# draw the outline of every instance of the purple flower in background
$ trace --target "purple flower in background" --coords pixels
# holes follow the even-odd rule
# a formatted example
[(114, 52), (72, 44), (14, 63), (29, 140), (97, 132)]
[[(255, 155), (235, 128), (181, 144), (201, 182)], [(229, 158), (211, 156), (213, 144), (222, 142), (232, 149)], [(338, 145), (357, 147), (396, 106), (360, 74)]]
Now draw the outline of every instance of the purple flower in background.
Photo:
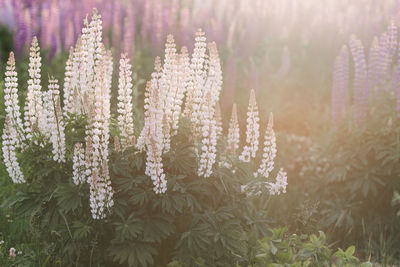
[[(219, 46), (234, 43), (242, 58), (247, 61), (251, 54), (268, 36), (275, 35), (282, 39), (292, 36), (309, 44), (326, 36), (325, 42), (331, 43), (338, 35), (345, 36), (351, 31), (361, 33), (363, 37), (369, 37), (382, 28), (383, 23), (388, 23), (386, 19), (397, 15), (398, 4), (395, 0), (384, 4), (362, 4), (356, 1), (349, 3), (345, 0), (336, 0), (337, 4), (331, 5), (298, 3), (291, 0), (275, 1), (271, 0), (255, 1), (249, 4), (248, 0), (222, 0), (218, 1), (202, 0), (92, 0), (0, 0), (0, 23), (4, 24), (11, 28), (26, 27), (23, 22), (28, 17), (23, 15), (25, 10), (29, 10), (30, 20), (29, 31), (25, 29), (15, 31), (17, 47), (23, 47), (31, 42), (27, 39), (26, 32), (39, 36), (42, 48), (54, 51), (68, 50), (73, 38), (75, 42), (79, 34), (85, 14), (90, 13), (92, 8), (97, 8), (103, 17), (104, 39), (108, 45), (119, 46), (125, 50), (127, 45), (133, 41), (135, 31), (141, 34), (142, 47), (148, 47), (150, 41), (155, 50), (161, 49), (167, 34), (173, 33), (180, 44), (192, 48), (191, 40), (193, 32), (198, 28), (203, 28), (211, 40), (216, 41)], [(397, 46), (397, 26), (392, 22), (387, 31), (387, 40), (382, 40), (380, 46), (388, 48), (388, 54), (392, 59)], [(127, 37), (122, 25), (133, 30)], [(301, 31), (296, 30), (304, 24), (307, 19), (310, 23)], [(308, 33), (313, 31), (313, 37)], [(365, 33), (364, 28), (370, 29)], [(109, 38), (114, 39), (111, 43)]]
[(398, 31), (397, 27), (394, 20), (392, 19), (390, 24), (388, 27), (388, 31), (389, 47), (390, 61), (391, 63), (395, 55), (397, 47)]
[(31, 19), (30, 14), (28, 10), (21, 10), (22, 13), (18, 15), (17, 22), (17, 27), (15, 35), (15, 42), (16, 46), (15, 48), (17, 55), (20, 55), (22, 51), (28, 40), (31, 40), (32, 34), (30, 24), (31, 26)]
[(391, 65), (390, 46), (389, 37), (387, 33), (385, 32), (380, 36), (379, 41), (379, 53), (377, 70), (378, 86), (378, 92), (382, 90), (386, 90), (386, 83), (390, 74), (390, 63)]
[[(393, 79), (394, 85), (393, 87), (395, 92), (397, 96), (397, 115), (399, 119), (400, 117), (400, 55), (398, 58), (397, 64), (394, 69), (393, 73), (394, 75)], [(398, 50), (399, 56), (400, 54), (400, 47), (399, 45)]]
[(364, 46), (363, 48), (362, 42), (353, 35), (350, 41), (350, 48), (354, 63), (354, 79), (353, 88), (354, 116), (355, 122), (358, 124), (364, 122), (366, 117), (369, 99), (369, 89), (367, 83), (367, 69), (364, 51)]
[(153, 12), (152, 22), (153, 26), (151, 39), (152, 43), (152, 51), (156, 53), (158, 53), (162, 48), (162, 44), (164, 40), (163, 31), (163, 3), (160, 1), (155, 1), (155, 4)]
[(123, 21), (122, 22), (123, 13), (122, 15), (123, 10), (122, 9), (121, 2), (119, 1), (115, 1), (114, 4), (112, 26), (113, 24), (112, 35), (112, 45), (118, 52), (120, 49), (120, 45), (122, 33), (122, 29), (123, 30), (121, 26)]
[(192, 35), (186, 34), (191, 30), (189, 26), (190, 16), (190, 12), (189, 8), (185, 7), (181, 9), (180, 14), (180, 25), (181, 33), (180, 31), (181, 39), (181, 44), (189, 48), (190, 51), (193, 48), (191, 43)]
[(51, 32), (50, 34), (51, 29), (50, 22), (51, 24), (50, 16), (50, 12), (49, 8), (44, 8), (41, 13), (41, 24), (40, 29), (41, 27), (40, 42), (41, 46), (45, 47), (43, 48), (47, 48), (50, 46), (51, 38)]
[(344, 118), (346, 110), (347, 102), (347, 98), (349, 75), (349, 55), (347, 47), (343, 46), (339, 54), (336, 58), (334, 64), (333, 76), (332, 95), (331, 102), (332, 100), (332, 118), (334, 123), (336, 127), (340, 124), (340, 121)]
[(11, 29), (12, 29), (16, 26), (15, 15), (13, 17), (13, 12), (14, 8), (13, 7), (14, 1), (10, 0), (4, 0), (0, 1), (0, 24), (1, 24)]
[(123, 37), (122, 52), (127, 53), (129, 57), (132, 57), (132, 54), (134, 50), (135, 36), (135, 25), (136, 27), (135, 20), (134, 7), (131, 5), (129, 5), (126, 11), (127, 12), (127, 16), (125, 16), (124, 23)]
[(379, 51), (380, 53), (379, 46), (379, 42), (377, 37), (375, 36), (373, 40), (369, 50), (368, 63), (368, 83), (370, 90), (370, 94), (375, 93), (379, 80), (379, 64), (380, 56)]
[(65, 48), (73, 46), (73, 45), (75, 42), (75, 35), (73, 22), (72, 20), (68, 20), (65, 22), (65, 26), (64, 31), (65, 32), (64, 39), (64, 46)]
[(148, 41), (148, 37), (147, 34), (151, 26), (152, 12), (153, 5), (151, 0), (147, 1), (145, 1), (142, 13), (142, 17), (141, 33), (142, 45), (145, 46), (147, 41)]

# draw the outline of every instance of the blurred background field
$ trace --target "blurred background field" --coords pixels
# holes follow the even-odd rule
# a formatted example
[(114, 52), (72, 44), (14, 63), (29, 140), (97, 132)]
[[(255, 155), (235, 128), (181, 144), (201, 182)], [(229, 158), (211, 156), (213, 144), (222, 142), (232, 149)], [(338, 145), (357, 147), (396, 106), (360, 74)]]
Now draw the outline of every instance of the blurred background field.
[[(167, 34), (173, 34), (178, 47), (185, 45), (192, 52), (195, 31), (200, 28), (205, 31), (208, 41), (215, 41), (221, 58), (223, 73), (223, 89), (220, 102), (226, 131), (232, 104), (237, 103), (242, 136), (244, 136), (249, 90), (255, 89), (262, 125), (267, 125), (269, 111), (274, 113), (278, 144), (278, 161), (288, 168), (288, 193), (279, 199), (272, 199), (270, 210), (270, 226), (287, 227), (289, 232), (312, 234), (322, 229), (327, 235), (328, 243), (335, 247), (357, 246), (356, 255), (362, 259), (385, 264), (400, 264), (400, 219), (397, 215), (399, 209), (400, 165), (400, 62), (399, 50), (400, 2), (393, 0), (325, 0), (251, 0), (134, 0), (130, 1), (94, 0), (77, 1), (73, 0), (0, 0), (0, 89), (3, 81), (6, 61), (10, 51), (15, 51), (21, 101), (25, 98), (27, 88), (29, 47), (33, 36), (38, 37), (43, 57), (42, 76), (54, 75), (63, 85), (64, 69), (70, 47), (74, 45), (81, 31), (86, 14), (96, 7), (103, 19), (103, 38), (107, 48), (111, 49), (115, 60), (124, 51), (131, 59), (139, 94), (135, 102), (138, 107), (142, 107), (145, 81), (150, 79), (155, 56), (162, 56)], [(0, 216), (0, 237), (22, 241), (14, 229), (29, 229), (25, 221), (12, 225), (2, 212)], [(0, 200), (10, 196), (15, 190), (2, 166), (0, 170)], [(0, 133), (4, 123), (3, 90), (0, 90)], [(112, 93), (112, 109), (116, 109), (116, 89)], [(117, 88), (117, 77), (113, 77), (113, 89)], [(341, 52), (345, 44), (347, 59)], [(32, 239), (23, 241), (32, 246)], [(3, 210), (13, 214), (3, 204)]]

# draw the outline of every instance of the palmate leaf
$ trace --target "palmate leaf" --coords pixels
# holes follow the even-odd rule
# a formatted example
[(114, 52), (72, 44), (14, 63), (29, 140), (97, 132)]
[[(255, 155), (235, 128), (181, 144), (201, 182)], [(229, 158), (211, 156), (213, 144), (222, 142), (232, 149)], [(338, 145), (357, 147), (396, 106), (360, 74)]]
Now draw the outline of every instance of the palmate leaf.
[(131, 266), (142, 266), (144, 267), (149, 266), (153, 266), (154, 262), (154, 258), (153, 257), (157, 254), (157, 250), (150, 244), (146, 242), (143, 242), (134, 240), (130, 240), (129, 242), (114, 244), (109, 248), (109, 254), (115, 262), (126, 265)]
[(74, 239), (82, 239), (86, 238), (90, 235), (93, 230), (93, 227), (80, 221), (74, 221), (72, 225)]
[(144, 224), (143, 238), (145, 241), (154, 242), (160, 242), (167, 237), (174, 233), (175, 228), (167, 214), (157, 213), (143, 218)]
[(80, 192), (81, 192), (76, 185), (70, 184), (64, 183), (66, 184), (58, 184), (55, 193), (59, 207), (61, 210), (67, 213), (71, 211), (74, 211), (79, 208), (82, 207), (82, 196)]
[(132, 188), (130, 193), (131, 195), (130, 199), (129, 200), (132, 205), (141, 206), (145, 205), (149, 200), (151, 196), (151, 193), (148, 191), (142, 188), (138, 187), (134, 188)]
[(182, 176), (167, 176), (168, 185), (169, 191), (163, 195), (157, 196), (153, 203), (153, 208), (161, 208), (162, 213), (166, 213), (175, 215), (177, 211), (182, 214), (184, 207), (188, 205), (187, 201), (190, 196), (189, 194), (185, 194), (185, 185), (181, 181), (186, 177), (181, 175)]
[(144, 221), (139, 218), (135, 218), (133, 214), (130, 214), (128, 218), (124, 219), (126, 218), (120, 217), (121, 219), (122, 220), (114, 223), (116, 235), (116, 240), (121, 241), (123, 241), (129, 239), (133, 239), (137, 238), (139, 234), (141, 234), (144, 230), (145, 225)]
[(0, 205), (0, 209), (2, 209), (3, 210), (12, 208), (14, 205), (27, 199), (28, 197), (28, 195), (21, 191), (17, 191), (16, 194), (12, 195), (3, 201), (4, 202)]
[(186, 257), (190, 255), (190, 257), (194, 257), (197, 255), (201, 255), (202, 252), (206, 250), (211, 243), (210, 237), (212, 236), (212, 232), (211, 232), (208, 224), (195, 220), (190, 227), (189, 231), (183, 232), (177, 245), (178, 250), (181, 257)]
[(173, 194), (167, 194), (169, 195), (162, 196), (156, 199), (153, 203), (153, 208), (161, 207), (162, 213), (166, 213), (174, 215), (178, 212), (181, 213), (186, 203), (185, 201), (185, 197), (183, 195)]

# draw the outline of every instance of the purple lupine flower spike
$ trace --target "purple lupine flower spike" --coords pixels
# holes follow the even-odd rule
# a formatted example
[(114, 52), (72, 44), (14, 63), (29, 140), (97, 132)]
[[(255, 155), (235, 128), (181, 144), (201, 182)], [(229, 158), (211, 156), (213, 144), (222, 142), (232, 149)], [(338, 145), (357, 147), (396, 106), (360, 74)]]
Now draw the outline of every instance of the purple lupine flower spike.
[[(400, 117), (400, 56), (398, 56), (397, 63), (394, 72), (395, 74), (393, 78), (393, 79), (395, 83), (394, 88), (397, 95), (397, 115), (399, 119)], [(399, 55), (400, 55), (400, 46), (398, 46), (398, 51)]]
[(390, 24), (388, 27), (388, 32), (389, 46), (390, 64), (394, 58), (397, 48), (397, 46), (398, 30), (394, 20), (392, 19)]
[(350, 41), (350, 48), (354, 63), (354, 83), (353, 87), (354, 93), (353, 99), (354, 105), (354, 118), (356, 123), (360, 124), (364, 122), (366, 117), (369, 99), (369, 92), (367, 82), (367, 70), (364, 49), (362, 42), (353, 35)]
[(181, 44), (189, 48), (190, 51), (192, 49), (192, 45), (189, 37), (191, 37), (192, 36), (187, 33), (190, 31), (189, 23), (190, 19), (190, 10), (186, 7), (185, 7), (180, 10), (180, 28)]
[(141, 33), (142, 45), (145, 45), (148, 40), (148, 36), (147, 35), (148, 31), (150, 28), (150, 26), (152, 18), (152, 4), (153, 2), (149, 0), (150, 1), (145, 1), (145, 3), (143, 9), (143, 17), (141, 27)]
[(66, 25), (64, 30), (65, 34), (64, 39), (64, 46), (65, 48), (73, 46), (73, 45), (75, 42), (75, 35), (73, 21), (70, 19), (69, 19), (65, 22), (65, 26)]
[(379, 56), (377, 76), (378, 80), (378, 90), (381, 91), (385, 91), (387, 87), (386, 83), (388, 79), (388, 75), (390, 74), (389, 67), (390, 69), (390, 59), (389, 42), (389, 38), (386, 32), (380, 36), (379, 41)]
[(49, 33), (50, 35), (50, 52), (49, 56), (52, 57), (56, 54), (61, 51), (61, 46), (60, 25), (60, 10), (58, 4), (59, 3), (55, 1), (51, 3), (50, 10), (50, 22), (51, 24)]
[(135, 19), (134, 10), (132, 5), (129, 5), (127, 10), (127, 14), (124, 20), (124, 28), (123, 35), (124, 33), (123, 40), (123, 51), (128, 54), (128, 55), (131, 59), (134, 50), (135, 32)]
[(4, 1), (0, 1), (0, 24), (4, 25), (11, 29), (15, 28), (16, 26), (16, 21), (15, 14), (13, 14), (13, 10), (15, 5), (14, 2), (16, 1), (6, 0), (2, 0)]
[(14, 16), (16, 27), (16, 31), (14, 37), (15, 48), (15, 52), (17, 56), (20, 56), (25, 45), (26, 39), (25, 30), (26, 30), (24, 21), (23, 16), (23, 8), (22, 4), (18, 1), (12, 1), (13, 14)]
[(115, 3), (114, 1), (114, 10), (112, 28), (112, 44), (114, 48), (118, 51), (120, 50), (120, 45), (122, 33), (122, 26), (121, 28), (122, 22), (122, 9), (120, 1), (116, 1)]
[(163, 6), (162, 2), (157, 1), (154, 8), (153, 12), (152, 27), (153, 25), (152, 34), (152, 45), (155, 50), (154, 52), (157, 53), (162, 47), (162, 43), (164, 42), (163, 37)]
[(178, 18), (179, 3), (178, 0), (172, 0), (170, 4), (170, 8), (169, 10), (167, 23), (168, 25), (168, 32), (176, 36), (177, 32), (176, 26)]
[(32, 38), (33, 36), (37, 36), (39, 33), (39, 23), (40, 19), (39, 18), (40, 8), (41, 4), (40, 3), (36, 3), (31, 7), (30, 11), (31, 17), (31, 32), (32, 36), (29, 38), (28, 43)]
[(334, 123), (337, 128), (341, 120), (343, 120), (346, 111), (347, 101), (348, 84), (349, 76), (349, 58), (347, 46), (343, 46), (339, 54), (336, 58), (334, 64), (333, 78), (332, 95), (331, 102), (332, 100), (332, 118)]
[(397, 92), (397, 115), (399, 119), (400, 117), (400, 68), (398, 64), (395, 69), (396, 76), (394, 80), (396, 81), (396, 88), (395, 88)]
[(44, 8), (43, 10), (42, 8), (40, 28), (41, 29), (40, 38), (41, 45), (42, 49), (46, 49), (49, 47), (50, 43), (50, 12), (48, 8)]
[(368, 82), (371, 95), (372, 94), (376, 94), (376, 87), (378, 86), (379, 70), (379, 42), (377, 37), (375, 36), (370, 47), (368, 59)]

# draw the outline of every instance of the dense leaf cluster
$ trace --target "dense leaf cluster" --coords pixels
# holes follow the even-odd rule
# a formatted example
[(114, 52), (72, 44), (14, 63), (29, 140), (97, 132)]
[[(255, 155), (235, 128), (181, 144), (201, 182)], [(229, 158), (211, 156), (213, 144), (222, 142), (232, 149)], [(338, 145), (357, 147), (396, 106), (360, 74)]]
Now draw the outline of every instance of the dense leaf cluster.
[(310, 232), (314, 229), (324, 230), (338, 246), (348, 246), (354, 243), (365, 256), (383, 262), (390, 262), (399, 257), (397, 249), (400, 245), (399, 226), (400, 219), (395, 215), (398, 208), (391, 205), (392, 198), (395, 191), (399, 191), (400, 183), (400, 126), (397, 116), (393, 95), (385, 94), (372, 104), (368, 114), (368, 120), (363, 124), (354, 124), (350, 121), (346, 121), (338, 128), (328, 132), (324, 130), (313, 134), (313, 138), (297, 138), (295, 142), (289, 137), (290, 142), (283, 141), (280, 145), (281, 152), (288, 156), (284, 157), (285, 164), (291, 164), (288, 177), (290, 186), (288, 195), (286, 196), (284, 214), (292, 214), (288, 216), (279, 214), (285, 221), (291, 231)]
[[(145, 154), (130, 146), (122, 151), (112, 150), (110, 161), (110, 173), (115, 193), (115, 206), (107, 219), (100, 221), (92, 220), (89, 208), (89, 189), (87, 184), (77, 186), (72, 183), (72, 151), (67, 151), (67, 163), (60, 164), (51, 160), (51, 145), (43, 147), (30, 144), (21, 155), (21, 164), (27, 178), (27, 184), (15, 187), (15, 192), (3, 203), (2, 208), (12, 210), (15, 218), (29, 218), (29, 231), (37, 233), (37, 239), (41, 247), (51, 247), (51, 258), (47, 260), (53, 264), (58, 262), (63, 266), (118, 266), (119, 264), (133, 266), (163, 266), (175, 259), (189, 266), (200, 260), (213, 266), (226, 266), (240, 263), (247, 264), (249, 249), (256, 244), (256, 240), (268, 232), (268, 216), (265, 209), (268, 193), (258, 198), (248, 199), (241, 191), (241, 186), (253, 178), (250, 164), (234, 164), (236, 172), (224, 167), (216, 168), (214, 176), (206, 179), (196, 176), (197, 164), (195, 152), (189, 141), (190, 125), (183, 120), (180, 132), (173, 140), (173, 148), (164, 158), (168, 182), (167, 194), (157, 195), (153, 192), (151, 179), (144, 175)], [(67, 147), (71, 148), (75, 142), (83, 141), (85, 117), (75, 117), (70, 120), (66, 127)]]

